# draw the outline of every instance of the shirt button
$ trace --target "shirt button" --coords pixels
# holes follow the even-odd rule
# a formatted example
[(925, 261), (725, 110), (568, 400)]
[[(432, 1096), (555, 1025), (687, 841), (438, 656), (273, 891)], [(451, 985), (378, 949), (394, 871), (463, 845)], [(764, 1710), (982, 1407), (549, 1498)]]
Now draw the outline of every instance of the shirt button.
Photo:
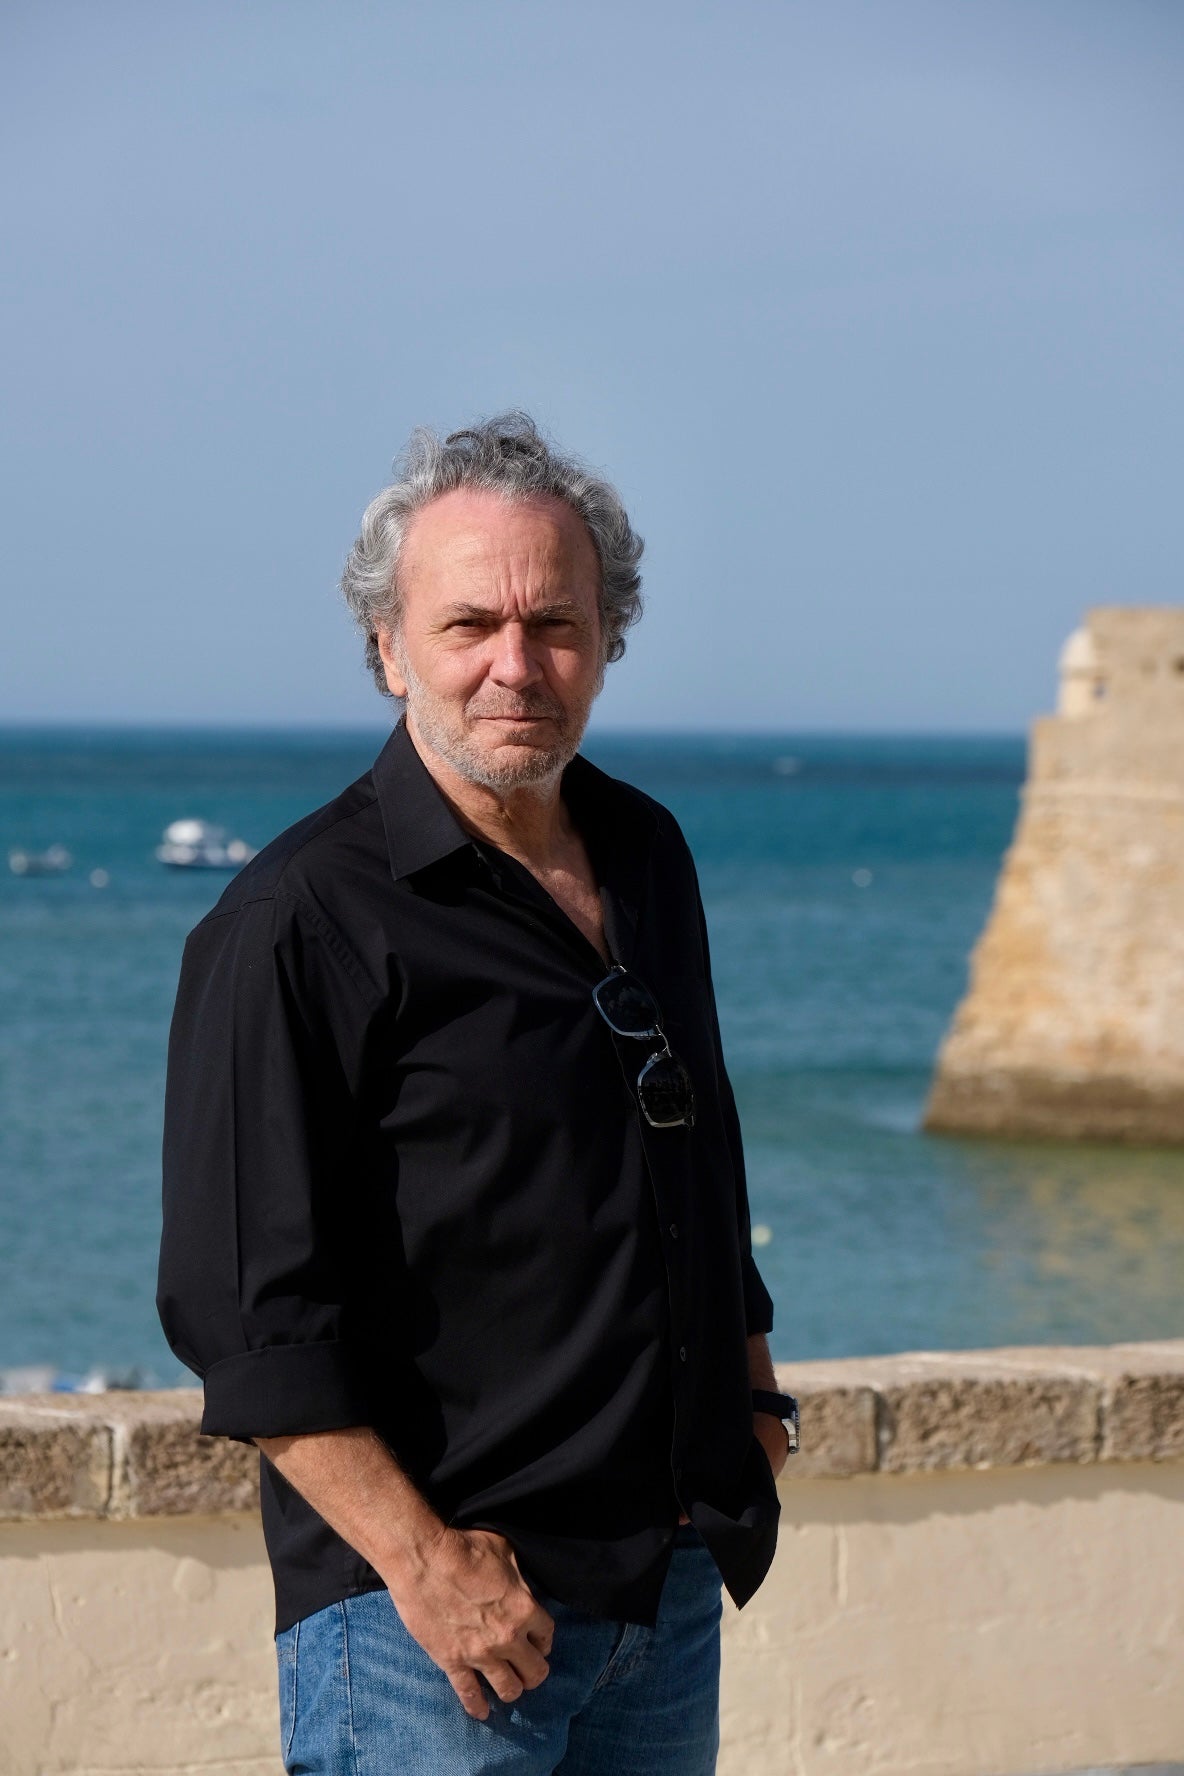
[(669, 1233), (672, 1240), (677, 1240), (679, 1236), (679, 1229), (677, 1223), (671, 1223), (669, 1227)]
[(679, 1357), (681, 1362), (685, 1363), (688, 1358), (688, 1353), (685, 1345), (679, 1347)]

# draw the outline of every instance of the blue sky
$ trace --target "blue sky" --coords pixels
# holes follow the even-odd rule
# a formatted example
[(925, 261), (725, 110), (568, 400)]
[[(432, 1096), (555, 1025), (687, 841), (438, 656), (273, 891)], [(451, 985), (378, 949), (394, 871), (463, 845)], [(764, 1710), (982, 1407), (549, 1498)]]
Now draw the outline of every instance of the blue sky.
[(1170, 0), (854, 0), (558, 6), (525, 0), (394, 3), (7, 3), (0, 18), (3, 587), (0, 719), (361, 724), (385, 717), (333, 588), (358, 518), (409, 431), (519, 404), (617, 480), (646, 539), (648, 615), (608, 680), (597, 719), (622, 727), (1017, 730), (1053, 700), (1056, 649), (1090, 603), (1181, 601), (1184, 8)]

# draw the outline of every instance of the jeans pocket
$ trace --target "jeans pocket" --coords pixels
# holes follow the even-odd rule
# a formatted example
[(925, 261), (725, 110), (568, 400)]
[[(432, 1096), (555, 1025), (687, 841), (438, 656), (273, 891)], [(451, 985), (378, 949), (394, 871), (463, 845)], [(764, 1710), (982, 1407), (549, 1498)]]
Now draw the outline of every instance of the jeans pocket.
[(286, 1767), (290, 1755), (295, 1729), (297, 1706), (297, 1678), (300, 1622), (276, 1636), (279, 1694), (279, 1719), (282, 1756)]

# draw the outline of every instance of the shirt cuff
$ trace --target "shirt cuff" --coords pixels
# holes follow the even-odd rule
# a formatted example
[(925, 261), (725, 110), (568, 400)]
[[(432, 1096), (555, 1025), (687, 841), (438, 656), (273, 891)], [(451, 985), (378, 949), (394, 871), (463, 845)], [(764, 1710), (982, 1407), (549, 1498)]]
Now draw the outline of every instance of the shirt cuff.
[(772, 1330), (774, 1314), (772, 1299), (750, 1254), (742, 1254), (742, 1278), (747, 1336), (767, 1334)]
[(204, 1410), (200, 1428), (202, 1434), (226, 1436), (243, 1442), (263, 1437), (337, 1429), (369, 1423), (372, 1415), (351, 1348), (341, 1341), (266, 1346), (219, 1360), (204, 1375)]

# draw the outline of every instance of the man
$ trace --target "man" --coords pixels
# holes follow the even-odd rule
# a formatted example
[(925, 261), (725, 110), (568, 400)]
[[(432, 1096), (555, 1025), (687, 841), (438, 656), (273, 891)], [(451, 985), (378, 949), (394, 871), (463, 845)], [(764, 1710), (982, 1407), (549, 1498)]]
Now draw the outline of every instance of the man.
[(289, 1771), (701, 1776), (715, 1768), (721, 1578), (742, 1605), (764, 1577), (776, 1542), (776, 1475), (789, 1447), (766, 1341), (772, 1307), (752, 1260), (738, 1124), (719, 1044), (702, 912), (690, 854), (670, 813), (577, 756), (590, 707), (639, 607), (639, 541), (614, 491), (512, 414), (440, 441), (417, 434), (399, 479), (368, 508), (342, 582), (379, 685), (406, 708), (371, 772), (259, 853), (188, 939), (170, 1042), (159, 1308), (173, 1350), (205, 1379), (203, 1430), (259, 1444), (264, 1526), (275, 1579), (284, 1755)]

